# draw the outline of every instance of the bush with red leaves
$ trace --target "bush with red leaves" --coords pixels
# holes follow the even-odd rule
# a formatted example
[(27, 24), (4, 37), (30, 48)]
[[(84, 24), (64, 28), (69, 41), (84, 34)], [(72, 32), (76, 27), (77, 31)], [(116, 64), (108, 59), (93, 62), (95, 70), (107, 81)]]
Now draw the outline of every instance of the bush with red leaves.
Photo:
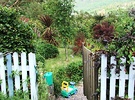
[(75, 36), (74, 47), (72, 49), (74, 53), (74, 54), (81, 53), (82, 49), (82, 43), (85, 42), (85, 37), (84, 33), (78, 33), (76, 37)]
[(103, 43), (104, 44), (111, 42), (114, 37), (114, 33), (113, 35), (114, 31), (114, 26), (109, 24), (108, 22), (104, 22), (100, 24), (96, 24), (93, 28), (94, 36), (95, 39), (101, 39), (101, 40)]

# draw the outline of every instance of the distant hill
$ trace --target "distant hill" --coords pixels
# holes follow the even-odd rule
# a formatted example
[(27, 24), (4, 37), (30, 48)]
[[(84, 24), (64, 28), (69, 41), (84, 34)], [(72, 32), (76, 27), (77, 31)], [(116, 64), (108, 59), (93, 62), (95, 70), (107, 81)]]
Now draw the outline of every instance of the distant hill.
[(135, 0), (75, 0), (75, 5), (74, 9), (77, 11), (92, 12), (103, 9), (115, 9), (117, 7), (128, 7), (132, 5), (133, 6), (134, 5), (135, 7)]

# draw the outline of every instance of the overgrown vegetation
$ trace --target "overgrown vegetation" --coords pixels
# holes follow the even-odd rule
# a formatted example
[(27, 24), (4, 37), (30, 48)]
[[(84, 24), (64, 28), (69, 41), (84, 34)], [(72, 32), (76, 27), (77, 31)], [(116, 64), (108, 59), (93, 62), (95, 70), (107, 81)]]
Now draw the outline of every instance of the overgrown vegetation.
[(54, 80), (54, 84), (55, 92), (56, 96), (60, 95), (60, 94), (61, 88), (60, 90), (61, 84), (64, 80), (65, 81), (69, 82), (72, 81), (76, 82), (76, 85), (82, 78), (82, 71), (83, 73), (82, 68), (82, 62), (80, 61), (78, 62), (73, 62), (69, 64), (65, 67), (64, 66), (58, 69), (55, 73)]
[(24, 92), (20, 90), (17, 91), (16, 90), (13, 97), (10, 97), (0, 92), (0, 100), (24, 100), (25, 97), (25, 100), (29, 100), (29, 93), (28, 92)]
[[(116, 74), (120, 74), (121, 68), (120, 70), (120, 66), (125, 65), (126, 67), (125, 72), (128, 73), (129, 73), (129, 68), (132, 61), (133, 63), (133, 58), (132, 58), (134, 55), (135, 46), (134, 43), (135, 39), (134, 37), (135, 25), (134, 18), (133, 18), (129, 16), (126, 15), (130, 13), (127, 11), (124, 12), (123, 11), (121, 11), (126, 14), (121, 14), (126, 16), (125, 19), (123, 19), (121, 20), (125, 23), (122, 24), (123, 28), (122, 28), (120, 28), (124, 30), (123, 31), (123, 34), (118, 32), (120, 32), (120, 29), (117, 31), (115, 29), (115, 33), (112, 39), (111, 37), (109, 40), (106, 40), (111, 42), (107, 42), (105, 46), (106, 49), (101, 49), (98, 51), (96, 51), (95, 56), (95, 67), (99, 66), (100, 68), (101, 64), (100, 60), (101, 60), (99, 56), (102, 54), (105, 54), (108, 58), (114, 55), (115, 57), (116, 55), (116, 59), (115, 59), (117, 63), (115, 71)], [(110, 64), (110, 62), (108, 59), (107, 68), (107, 72), (110, 72), (110, 69), (112, 69), (114, 65), (115, 64)], [(120, 97), (115, 97), (117, 98), (112, 98), (112, 100), (131, 100), (126, 98), (124, 99)], [(123, 64), (121, 58), (126, 58), (126, 62), (124, 63)], [(112, 22), (114, 25), (114, 26), (121, 22)], [(121, 17), (122, 16), (118, 15), (118, 14), (117, 12), (117, 17)], [(116, 88), (116, 96), (117, 94), (118, 88), (117, 90)], [(109, 77), (112, 75), (108, 74), (108, 78)], [(103, 38), (105, 38), (104, 34), (102, 37)], [(126, 89), (126, 94), (124, 95), (127, 95), (127, 91)], [(109, 90), (109, 86), (108, 84), (108, 88)], [(120, 13), (121, 13), (121, 12), (119, 9)], [(117, 82), (116, 85), (118, 85)], [(128, 84), (127, 82), (126, 85)], [(119, 29), (120, 27), (121, 27), (120, 25)], [(107, 95), (109, 95), (108, 93)], [(99, 28), (100, 30), (100, 27)]]
[(59, 45), (55, 38), (56, 34), (54, 34), (51, 28), (51, 24), (53, 23), (52, 18), (51, 20), (50, 16), (46, 15), (42, 15), (40, 18), (40, 19), (42, 22), (46, 27), (46, 28), (42, 35), (40, 36), (44, 39), (42, 40), (45, 40), (49, 43), (55, 45), (53, 46), (58, 46)]
[[(55, 95), (59, 95), (62, 81), (75, 81), (76, 83), (81, 80), (82, 76), (82, 63), (77, 61), (81, 59), (80, 55), (76, 60), (76, 54), (81, 54), (82, 46), (82, 42), (85, 42), (85, 46), (94, 52), (95, 51), (100, 50), (100, 53), (108, 54), (109, 51), (112, 54), (117, 55), (117, 58), (124, 56), (128, 57), (128, 65), (133, 59), (130, 57), (135, 56), (134, 40), (135, 41), (134, 33), (135, 29), (134, 19), (130, 17), (127, 10), (119, 9), (115, 11), (106, 12), (107, 15), (92, 15), (86, 12), (74, 12), (73, 8), (74, 6), (74, 1), (72, 0), (25, 0), (25, 2), (21, 0), (2, 0), (0, 3), (4, 6), (8, 7), (4, 7), (0, 6), (0, 35), (1, 33), (0, 40), (0, 51), (3, 52), (35, 52), (37, 61), (37, 67), (40, 74), (38, 78), (39, 92), (39, 99), (42, 100), (47, 99), (48, 95), (47, 87), (44, 80), (41, 76), (47, 71), (53, 71), (54, 75)], [(13, 98), (21, 100), (24, 96), (20, 90), (19, 95), (15, 95)], [(69, 56), (70, 59), (64, 60), (64, 54), (60, 55), (63, 50), (59, 47), (65, 47), (65, 57)], [(0, 94), (2, 100), (9, 99), (9, 97)], [(94, 59), (98, 62), (94, 64), (96, 67), (100, 64), (99, 59)], [(134, 11), (129, 12), (133, 15)], [(121, 98), (117, 97), (116, 99), (120, 100)], [(71, 48), (73, 51), (72, 53)]]
[(107, 22), (102, 22), (101, 24), (97, 24), (97, 25), (93, 27), (94, 35), (94, 39), (100, 39), (101, 42), (105, 45), (108, 43), (110, 43), (114, 37), (114, 33), (113, 35), (114, 30), (114, 26), (111, 25)]
[(76, 37), (75, 38), (74, 43), (74, 47), (72, 49), (74, 54), (79, 54), (77, 53), (81, 54), (82, 52), (82, 45), (83, 43), (86, 44), (85, 41), (85, 34), (83, 33), (78, 33)]
[[(46, 59), (51, 58), (53, 58), (59, 55), (59, 52), (57, 47), (51, 44), (44, 42), (46, 41), (40, 40), (36, 43), (36, 48), (37, 54), (41, 55), (42, 57)], [(39, 60), (40, 60), (40, 59), (39, 58)]]
[(19, 12), (18, 13), (15, 9), (11, 8), (4, 7), (0, 6), (0, 35), (1, 33), (0, 38), (1, 38), (0, 41), (0, 51), (3, 52), (23, 52), (21, 51), (28, 52), (35, 52), (34, 45), (33, 46), (34, 33), (30, 26), (28, 24), (24, 23), (19, 20), (20, 17)]

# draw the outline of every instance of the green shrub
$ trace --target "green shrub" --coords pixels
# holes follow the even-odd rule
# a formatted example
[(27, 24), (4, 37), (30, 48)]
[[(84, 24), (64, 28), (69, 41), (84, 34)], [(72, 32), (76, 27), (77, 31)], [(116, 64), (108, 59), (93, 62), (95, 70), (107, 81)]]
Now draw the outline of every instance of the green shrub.
[[(48, 100), (48, 86), (45, 81), (45, 79), (44, 79), (42, 74), (38, 76), (38, 99), (41, 100)], [(45, 72), (40, 70), (40, 71), (38, 72), (43, 73)]]
[(48, 100), (48, 86), (45, 81), (45, 78), (43, 77), (45, 72), (46, 72), (46, 69), (42, 67), (44, 67), (44, 63), (40, 61), (38, 62), (37, 71), (37, 76), (38, 90), (38, 100)]
[(21, 51), (28, 52), (34, 52), (34, 48), (33, 43), (34, 36), (33, 31), (29, 25), (23, 22), (19, 21), (20, 15), (18, 14), (20, 13), (15, 10), (16, 9), (4, 7), (0, 6), (0, 51), (3, 52), (23, 52)]
[(73, 81), (77, 83), (82, 79), (82, 71), (83, 73), (82, 68), (82, 62), (80, 61), (76, 62), (74, 62), (70, 63), (67, 67), (63, 67), (59, 68), (57, 72), (56, 73), (55, 75), (54, 73), (54, 87), (55, 95), (58, 96), (60, 94), (61, 90), (61, 84), (63, 81), (67, 81), (68, 82)]
[(77, 82), (81, 80), (82, 76), (82, 62), (78, 61), (80, 62), (74, 62), (69, 64), (66, 68), (66, 73), (68, 77), (70, 80), (71, 81)]
[(59, 53), (58, 48), (55, 46), (51, 44), (49, 44), (41, 40), (38, 40), (36, 44), (36, 52), (40, 55), (39, 59), (40, 58), (42, 57), (40, 56), (44, 57), (45, 59), (52, 58), (56, 57)]
[(126, 34), (126, 31), (123, 31), (126, 29), (124, 29), (126, 24), (129, 22), (132, 22), (132, 19), (129, 15), (129, 11), (120, 9), (117, 9), (119, 10), (109, 12), (107, 17), (104, 18), (103, 22), (106, 21), (112, 24), (113, 26), (114, 24), (115, 32), (114, 30), (115, 34), (114, 33), (115, 37), (120, 37), (124, 34)]
[(31, 100), (29, 98), (29, 93), (27, 92), (21, 91), (23, 90), (19, 90), (14, 92), (14, 96), (10, 97), (6, 95), (4, 95), (4, 94), (0, 92), (0, 100), (25, 100), (23, 99), (27, 100)]
[(8, 97), (2, 93), (0, 91), (0, 100), (10, 100), (6, 98), (8, 98)]
[(40, 15), (43, 15), (44, 13), (45, 12), (41, 3), (35, 1), (28, 3), (28, 4), (25, 9), (25, 12), (24, 12), (27, 17), (30, 18), (34, 19), (38, 19)]
[(48, 58), (52, 58), (56, 57), (59, 53), (58, 48), (55, 46), (51, 44), (48, 44), (48, 42), (45, 46), (44, 50), (45, 54), (45, 58), (48, 59)]

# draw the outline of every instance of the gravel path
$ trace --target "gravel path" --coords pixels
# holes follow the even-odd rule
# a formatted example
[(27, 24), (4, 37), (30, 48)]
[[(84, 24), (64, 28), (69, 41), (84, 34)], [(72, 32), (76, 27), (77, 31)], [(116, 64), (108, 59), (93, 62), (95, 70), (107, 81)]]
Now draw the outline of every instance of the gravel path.
[(81, 82), (76, 86), (78, 90), (77, 94), (73, 95), (69, 98), (64, 98), (61, 96), (55, 100), (87, 100), (86, 96), (84, 96), (83, 91), (83, 82)]

